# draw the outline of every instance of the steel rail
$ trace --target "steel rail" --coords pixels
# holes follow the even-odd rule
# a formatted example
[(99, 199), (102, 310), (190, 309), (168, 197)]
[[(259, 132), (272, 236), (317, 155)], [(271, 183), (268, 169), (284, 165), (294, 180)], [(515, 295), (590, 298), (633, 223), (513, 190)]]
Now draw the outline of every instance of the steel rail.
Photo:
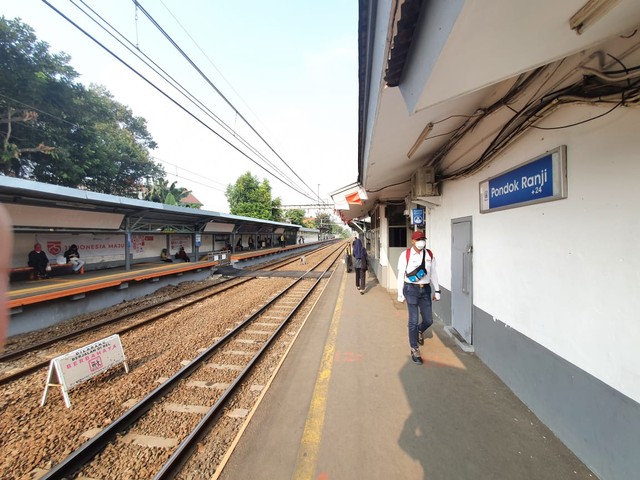
[[(8, 353), (0, 357), (0, 362), (18, 359), (33, 351), (47, 347), (57, 342), (76, 338), (85, 333), (116, 323), (141, 312), (161, 307), (167, 304), (175, 302), (178, 298), (184, 299), (184, 293), (179, 297), (172, 297), (152, 305), (139, 308), (127, 313), (113, 317), (103, 322), (80, 329), (20, 350)], [(127, 327), (115, 330), (112, 334), (121, 334), (134, 330), (158, 319), (188, 307), (206, 298), (215, 295), (255, 279), (251, 277), (245, 277), (244, 279), (230, 278), (214, 284), (196, 288), (187, 295), (194, 295), (204, 290), (211, 289), (216, 290), (208, 294), (186, 302), (167, 310), (158, 313)], [(52, 357), (21, 369), (11, 374), (0, 377), (0, 385), (6, 384), (28, 375), (48, 365), (53, 357)], [(297, 261), (299, 253), (293, 259), (286, 259), (267, 264), (269, 269), (276, 269)], [(220, 285), (237, 279), (235, 283), (216, 289)], [(329, 246), (324, 245), (313, 252), (321, 251)]]
[[(54, 337), (36, 344), (33, 344), (23, 348), (1, 354), (0, 357), (0, 362), (5, 362), (19, 358), (33, 351), (45, 348), (57, 342), (74, 338), (82, 334), (112, 323), (119, 321), (132, 315), (149, 309), (151, 307), (141, 307), (130, 312), (112, 317), (104, 321), (76, 330), (76, 331)], [(273, 262), (266, 262), (260, 265), (268, 269), (281, 267), (293, 262), (296, 260), (287, 258), (286, 259)], [(186, 295), (192, 295), (204, 290), (212, 288), (236, 279), (230, 278), (218, 282), (213, 285), (208, 285), (195, 288)], [(173, 302), (179, 298), (183, 298), (185, 294), (183, 292), (179, 297), (172, 297), (154, 304), (151, 308), (161, 306)], [(235, 286), (250, 280), (249, 276), (248, 279), (239, 281)], [(297, 253), (294, 257), (299, 257)], [(321, 251), (320, 247), (317, 251)]]
[[(210, 426), (219, 414), (237, 388), (271, 344), (278, 336), (281, 331), (298, 311), (313, 292), (329, 270), (341, 256), (341, 252), (326, 269), (322, 272), (305, 294), (281, 323), (280, 325), (251, 360), (230, 385), (193, 430), (181, 443), (156, 475), (153, 480), (163, 480), (176, 478), (177, 473), (190, 456), (200, 440), (206, 433)], [(304, 276), (297, 281), (303, 280)], [(292, 288), (295, 284), (286, 289)]]
[[(79, 470), (116, 438), (117, 434), (125, 430), (140, 418), (165, 396), (172, 391), (179, 382), (190, 375), (196, 370), (211, 356), (231, 339), (237, 333), (252, 322), (291, 289), (307, 277), (306, 275), (332, 255), (330, 254), (311, 268), (244, 321), (222, 337), (199, 355), (195, 359), (172, 376), (98, 434), (89, 440), (41, 477), (42, 480), (61, 480), (67, 478)], [(165, 464), (162, 470), (170, 471), (174, 468), (172, 464), (182, 458), (188, 448), (184, 441), (179, 448), (178, 458), (169, 465)], [(309, 290), (304, 299), (313, 291), (328, 269), (326, 269)], [(212, 409), (219, 410), (224, 402), (218, 400)], [(231, 385), (223, 395), (227, 400), (231, 394), (232, 390)], [(205, 417), (208, 421), (216, 415), (210, 412)], [(200, 433), (204, 425), (202, 420), (197, 427)], [(235, 380), (232, 385), (234, 390), (239, 382)], [(190, 434), (188, 438), (191, 439), (199, 436)], [(340, 255), (338, 255), (331, 265), (335, 264)], [(258, 352), (259, 356), (264, 351), (264, 347)], [(255, 362), (255, 357), (250, 361), (252, 366)], [(268, 340), (273, 342), (273, 334)], [(246, 375), (246, 367), (243, 371), (243, 376)], [(336, 248), (336, 252), (345, 248)], [(294, 309), (299, 309), (300, 302)]]

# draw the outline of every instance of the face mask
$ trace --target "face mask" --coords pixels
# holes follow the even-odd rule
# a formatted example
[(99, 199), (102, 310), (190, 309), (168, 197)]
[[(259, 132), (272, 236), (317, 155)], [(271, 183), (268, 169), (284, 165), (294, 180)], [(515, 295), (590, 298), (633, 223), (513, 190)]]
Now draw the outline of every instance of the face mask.
[(424, 240), (418, 240), (417, 242), (416, 240), (415, 246), (418, 250), (422, 250), (424, 249), (426, 245), (426, 241)]

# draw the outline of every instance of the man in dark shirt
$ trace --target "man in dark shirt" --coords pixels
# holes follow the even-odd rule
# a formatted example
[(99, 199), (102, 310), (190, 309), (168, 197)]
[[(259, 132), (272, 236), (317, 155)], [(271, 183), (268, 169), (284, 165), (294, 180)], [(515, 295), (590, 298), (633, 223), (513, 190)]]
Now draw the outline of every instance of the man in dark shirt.
[(34, 268), (38, 277), (42, 279), (45, 278), (50, 278), (47, 272), (47, 268), (49, 261), (45, 252), (41, 250), (41, 246), (38, 242), (34, 246), (34, 250), (31, 251), (28, 256), (28, 265)]

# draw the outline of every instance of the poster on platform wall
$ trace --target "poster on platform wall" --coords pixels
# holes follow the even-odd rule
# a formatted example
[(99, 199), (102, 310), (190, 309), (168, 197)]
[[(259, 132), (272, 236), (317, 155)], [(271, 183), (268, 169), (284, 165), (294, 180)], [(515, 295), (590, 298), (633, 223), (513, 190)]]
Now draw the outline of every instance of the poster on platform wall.
[[(104, 235), (66, 235), (41, 233), (36, 235), (36, 241), (41, 244), (43, 249), (51, 261), (61, 255), (73, 244), (77, 245), (80, 257), (84, 259), (116, 256), (120, 256), (124, 255), (125, 247), (125, 236), (116, 234)], [(132, 253), (143, 253), (146, 242), (153, 241), (154, 235), (132, 235), (132, 242), (131, 249)]]
[(152, 241), (154, 236), (136, 235), (132, 235), (132, 239), (131, 252), (135, 254), (144, 253), (145, 249), (145, 241)]
[(190, 235), (170, 235), (170, 253), (174, 254), (179, 251), (180, 246), (183, 246), (186, 252), (189, 253), (192, 251), (192, 241)]

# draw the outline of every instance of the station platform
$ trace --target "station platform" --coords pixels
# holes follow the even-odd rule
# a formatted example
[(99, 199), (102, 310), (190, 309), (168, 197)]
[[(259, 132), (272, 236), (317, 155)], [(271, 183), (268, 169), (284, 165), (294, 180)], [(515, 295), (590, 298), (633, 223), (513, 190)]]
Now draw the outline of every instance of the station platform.
[[(9, 286), (9, 309), (17, 308), (27, 305), (68, 297), (93, 291), (115, 287), (131, 282), (137, 282), (211, 268), (218, 266), (220, 262), (216, 260), (203, 260), (199, 261), (185, 262), (177, 261), (172, 263), (144, 262), (132, 264), (127, 271), (123, 266), (104, 269), (88, 270), (82, 275), (70, 273), (61, 275), (57, 274), (48, 279), (36, 280), (28, 280), (24, 275), (22, 279), (12, 279)], [(278, 256), (293, 250), (305, 251), (306, 245), (292, 245), (284, 247), (277, 247), (253, 250), (246, 250), (229, 254), (230, 261), (234, 264), (250, 265), (251, 263), (263, 261), (269, 257)], [(309, 244), (307, 249), (315, 248), (313, 244)]]
[(73, 274), (54, 276), (48, 279), (36, 280), (11, 281), (9, 285), (8, 300), (9, 309), (19, 308), (28, 305), (69, 297), (94, 291), (116, 287), (131, 282), (139, 282), (167, 276), (172, 276), (214, 267), (218, 265), (218, 261), (201, 261), (199, 262), (152, 263), (143, 263), (133, 264), (128, 271), (123, 267), (87, 271), (83, 274)]
[(488, 479), (595, 479), (595, 475), (570, 451), (527, 408), (473, 353), (462, 352), (445, 332), (443, 324), (435, 322), (421, 349), (424, 365), (414, 365), (409, 356), (406, 304), (400, 304), (370, 276), (365, 294), (360, 296), (355, 287), (354, 273), (347, 274), (341, 265), (315, 307), (270, 386), (263, 391), (261, 403), (250, 415), (251, 421), (225, 462), (225, 466), (214, 478), (229, 480), (240, 478), (265, 479), (316, 479), (320, 480), (373, 479), (481, 480)]
[(218, 264), (215, 260), (198, 262), (150, 263), (134, 263), (128, 271), (123, 267), (118, 267), (87, 271), (83, 274), (56, 275), (48, 279), (38, 280), (10, 280), (7, 305), (11, 314), (7, 336), (10, 337), (49, 327), (79, 315), (84, 315), (150, 294), (161, 288), (190, 280), (197, 281), (211, 276)]
[(83, 275), (69, 272), (61, 275), (55, 272), (51, 278), (40, 280), (27, 280), (28, 276), (13, 276), (9, 284), (8, 307), (11, 314), (8, 335), (13, 336), (52, 326), (75, 316), (87, 314), (127, 301), (134, 300), (152, 293), (165, 286), (175, 285), (188, 280), (199, 281), (208, 278), (220, 268), (228, 266), (230, 262), (240, 268), (247, 268), (259, 263), (297, 252), (301, 253), (316, 248), (320, 242), (307, 244), (294, 245), (231, 253), (224, 259), (222, 255), (216, 254), (202, 256), (200, 261), (164, 263), (158, 261), (133, 263), (128, 271), (123, 266), (93, 270), (88, 268)]

